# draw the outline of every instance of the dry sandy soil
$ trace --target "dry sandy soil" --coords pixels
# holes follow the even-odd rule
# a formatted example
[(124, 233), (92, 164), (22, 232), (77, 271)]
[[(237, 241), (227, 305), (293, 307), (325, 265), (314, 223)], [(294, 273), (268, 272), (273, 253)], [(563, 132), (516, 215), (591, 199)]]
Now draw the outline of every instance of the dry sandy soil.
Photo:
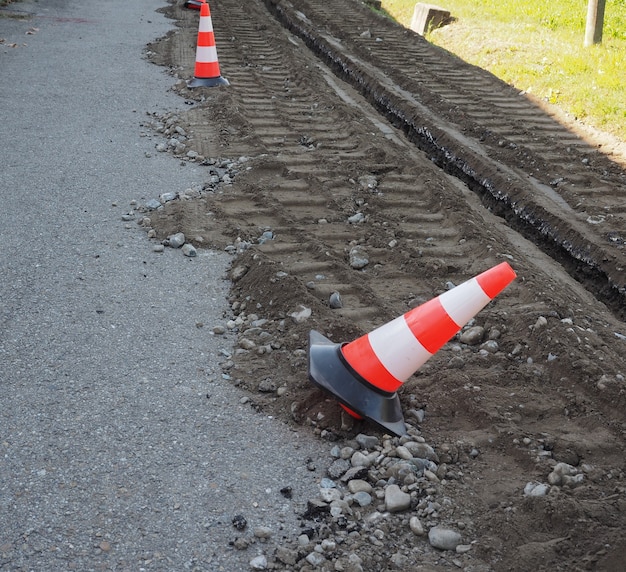
[[(451, 483), (447, 493), (456, 506), (455, 521), (469, 521), (476, 543), (464, 568), (504, 570), (621, 570), (626, 559), (624, 453), (626, 368), (625, 279), (626, 227), (626, 179), (618, 145), (588, 133), (553, 109), (521, 95), (483, 71), (467, 65), (353, 0), (329, 3), (316, 0), (217, 0), (210, 5), (221, 71), (230, 86), (188, 89), (184, 81), (193, 78), (198, 12), (171, 1), (167, 13), (177, 24), (173, 33), (149, 46), (148, 57), (178, 78), (174, 88), (188, 105), (186, 112), (145, 121), (186, 145), (176, 150), (182, 161), (205, 162), (208, 175), (200, 198), (175, 200), (149, 215), (158, 240), (180, 231), (199, 249), (251, 243), (233, 257), (232, 316), (257, 314), (267, 341), (233, 330), (256, 342), (258, 348), (237, 350), (226, 367), (232, 381), (249, 392), (251, 405), (298, 428), (341, 442), (359, 433), (380, 433), (366, 421), (350, 421), (336, 403), (307, 380), (308, 331), (317, 330), (335, 342), (349, 342), (500, 262), (508, 261), (519, 277), (474, 319), (485, 331), (485, 338), (472, 346), (453, 339), (399, 389), (403, 410), (425, 410), (420, 433), (462, 478)], [(566, 462), (585, 475), (577, 487), (554, 487), (546, 497), (523, 496), (526, 482), (546, 482), (555, 462)], [(370, 262), (361, 270), (351, 267), (349, 253), (358, 246)], [(311, 309), (311, 318), (298, 324), (290, 317), (301, 305)], [(342, 308), (331, 308), (328, 301), (334, 292), (341, 294)], [(211, 182), (229, 166), (230, 184)], [(348, 222), (358, 212), (362, 222)], [(271, 240), (259, 240), (269, 230)]]

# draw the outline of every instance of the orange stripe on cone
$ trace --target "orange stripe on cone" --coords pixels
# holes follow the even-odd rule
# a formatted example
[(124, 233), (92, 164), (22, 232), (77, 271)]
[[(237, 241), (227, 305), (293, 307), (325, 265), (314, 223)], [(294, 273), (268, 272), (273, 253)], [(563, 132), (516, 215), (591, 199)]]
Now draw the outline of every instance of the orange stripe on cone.
[(217, 53), (213, 28), (209, 5), (205, 0), (202, 0), (200, 11), (199, 30), (198, 31), (194, 79), (187, 83), (188, 87), (198, 87), (202, 86), (209, 87), (220, 85), (229, 85), (228, 81), (221, 76)]
[(338, 398), (344, 408), (357, 416), (363, 416), (398, 434), (403, 434), (404, 423), (395, 391), (468, 322), (507, 286), (517, 276), (509, 264), (504, 262), (465, 282), (350, 343), (337, 347), (338, 358), (334, 356), (331, 342), (316, 332), (312, 332), (310, 339), (309, 376), (312, 381)]

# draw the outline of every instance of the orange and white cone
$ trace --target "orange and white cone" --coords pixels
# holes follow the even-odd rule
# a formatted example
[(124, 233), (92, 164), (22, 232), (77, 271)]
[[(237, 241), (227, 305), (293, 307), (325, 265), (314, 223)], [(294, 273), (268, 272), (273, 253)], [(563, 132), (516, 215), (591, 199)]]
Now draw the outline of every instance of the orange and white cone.
[(221, 77), (210, 10), (208, 3), (204, 0), (202, 0), (200, 11), (199, 27), (197, 43), (196, 58), (194, 78), (187, 83), (188, 87), (211, 87), (221, 85), (229, 85), (229, 83), (225, 78)]
[(348, 344), (335, 344), (317, 331), (311, 331), (309, 343), (309, 377), (311, 381), (334, 396), (348, 412), (357, 417), (364, 417), (397, 435), (405, 435), (406, 429), (397, 391), (404, 382), (412, 375), (468, 322), (507, 286), (517, 276), (509, 264), (504, 262), (463, 283)]

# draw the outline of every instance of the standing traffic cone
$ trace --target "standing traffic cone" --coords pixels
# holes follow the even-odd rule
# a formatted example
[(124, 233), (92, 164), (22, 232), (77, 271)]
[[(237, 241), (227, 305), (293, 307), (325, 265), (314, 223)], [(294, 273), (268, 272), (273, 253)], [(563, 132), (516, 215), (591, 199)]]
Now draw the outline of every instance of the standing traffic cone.
[(348, 344), (336, 344), (318, 332), (311, 330), (309, 344), (309, 377), (311, 381), (334, 396), (350, 414), (356, 417), (364, 417), (399, 436), (407, 433), (397, 391), (396, 390), (517, 276), (508, 263), (504, 262), (448, 291)]
[(200, 10), (203, 2), (202, 0), (186, 0), (184, 6), (188, 8)]
[(221, 85), (230, 85), (226, 79), (221, 77), (216, 48), (209, 5), (205, 0), (202, 0), (200, 9), (199, 30), (198, 35), (194, 78), (187, 83), (188, 87), (209, 87)]

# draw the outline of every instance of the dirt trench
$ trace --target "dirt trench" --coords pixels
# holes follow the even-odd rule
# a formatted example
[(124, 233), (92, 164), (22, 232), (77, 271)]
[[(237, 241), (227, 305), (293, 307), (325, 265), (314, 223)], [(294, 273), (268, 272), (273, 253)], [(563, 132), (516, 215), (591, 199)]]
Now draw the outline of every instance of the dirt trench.
[[(238, 350), (228, 365), (227, 375), (249, 392), (251, 405), (298, 428), (337, 440), (379, 430), (366, 422), (348, 419), (337, 404), (307, 380), (308, 331), (317, 330), (335, 342), (349, 342), (502, 261), (509, 262), (519, 277), (474, 319), (486, 334), (475, 346), (453, 339), (399, 389), (403, 410), (425, 410), (420, 430), (462, 477), (447, 490), (457, 508), (454, 518), (473, 522), (475, 570), (618, 570), (626, 552), (624, 486), (624, 420), (626, 360), (625, 287), (625, 173), (619, 155), (600, 138), (581, 137), (585, 129), (541, 103), (522, 96), (486, 72), (466, 64), (355, 1), (296, 0), (292, 2), (219, 0), (210, 4), (219, 62), (229, 87), (187, 89), (185, 80), (193, 78), (198, 12), (171, 1), (166, 13), (176, 21), (176, 31), (148, 46), (150, 59), (181, 79), (173, 87), (188, 104), (186, 112), (152, 120), (182, 129), (186, 146), (179, 158), (207, 164), (207, 183), (199, 199), (172, 201), (149, 216), (159, 240), (181, 230), (199, 248), (221, 248), (240, 243), (251, 245), (233, 258), (232, 316), (256, 314), (271, 337), (271, 351)], [(564, 462), (585, 470), (584, 483), (545, 498), (528, 498), (521, 494), (527, 482), (545, 482), (555, 462)], [(231, 184), (208, 184), (224, 161), (238, 164)], [(357, 247), (369, 262), (360, 270), (350, 265), (350, 253)], [(297, 323), (290, 316), (302, 305), (312, 310), (309, 320)], [(328, 300), (339, 292), (343, 306), (333, 309)]]

